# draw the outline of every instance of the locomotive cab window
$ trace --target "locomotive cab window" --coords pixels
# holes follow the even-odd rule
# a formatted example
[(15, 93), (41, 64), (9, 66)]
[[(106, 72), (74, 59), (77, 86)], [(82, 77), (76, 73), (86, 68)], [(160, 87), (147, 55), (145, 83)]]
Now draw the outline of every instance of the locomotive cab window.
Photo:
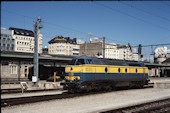
[(85, 63), (84, 59), (72, 59), (70, 63), (68, 64), (71, 65), (80, 65), (85, 64)]
[(86, 64), (93, 64), (92, 59), (86, 59)]
[(77, 59), (76, 63), (74, 64), (76, 65), (80, 65), (85, 64), (85, 63), (84, 59)]
[(75, 65), (76, 59), (72, 59), (70, 63), (68, 64), (71, 65)]

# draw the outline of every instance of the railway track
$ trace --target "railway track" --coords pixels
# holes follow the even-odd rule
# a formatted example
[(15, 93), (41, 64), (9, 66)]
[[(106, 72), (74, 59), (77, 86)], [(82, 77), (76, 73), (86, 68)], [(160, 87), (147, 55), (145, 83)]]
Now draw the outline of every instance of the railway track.
[[(20, 88), (16, 88), (12, 89), (1, 89), (1, 94), (8, 94), (21, 93), (22, 91), (22, 89)], [(35, 92), (48, 91), (53, 91), (57, 89), (44, 89), (46, 90), (43, 89), (39, 90), (41, 89), (37, 90), (26, 90), (23, 92)], [(144, 86), (144, 88), (152, 88), (154, 84), (155, 83), (151, 83), (148, 85)]]
[(167, 99), (159, 100), (152, 102), (142, 104), (128, 107), (118, 109), (105, 111), (106, 112), (99, 112), (102, 113), (170, 113), (170, 98)]
[[(1, 94), (8, 94), (21, 93), (22, 91), (22, 89), (20, 88), (17, 88), (13, 89), (1, 89)], [(57, 89), (40, 89), (38, 90), (26, 90), (23, 92), (29, 93), (33, 92), (37, 92), (50, 91), (55, 91)]]
[[(109, 91), (100, 91), (98, 92), (94, 91), (86, 93), (77, 93), (73, 94), (65, 92), (61, 94), (44, 95), (34, 96), (27, 97), (11, 98), (1, 99), (1, 107), (5, 107), (10, 106), (22, 104), (33, 103), (43, 101), (45, 101), (57, 99), (61, 99), (72, 98), (80, 96), (84, 96), (96, 94), (106, 93), (114, 91), (118, 91), (123, 90), (121, 89), (123, 88)], [(149, 86), (145, 86), (144, 88), (153, 88), (153, 85), (147, 85)], [(130, 89), (128, 90), (132, 90), (134, 89)]]
[(48, 95), (35, 96), (27, 97), (14, 98), (2, 99), (1, 100), (1, 107), (11, 106), (16, 105), (29, 103), (33, 103), (42, 101), (46, 101), (50, 100), (57, 99), (69, 98), (77, 96), (76, 94), (68, 94), (64, 93), (62, 94)]

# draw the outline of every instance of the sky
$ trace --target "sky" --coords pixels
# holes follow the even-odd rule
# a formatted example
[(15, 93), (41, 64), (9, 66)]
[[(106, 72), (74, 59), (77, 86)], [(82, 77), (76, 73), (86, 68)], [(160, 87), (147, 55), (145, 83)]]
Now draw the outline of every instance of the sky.
[[(48, 45), (48, 41), (49, 41), (56, 36), (61, 36), (75, 38), (79, 39), (83, 41), (88, 41), (90, 37), (88, 34), (91, 33), (91, 37), (106, 37), (106, 43), (112, 43), (125, 44), (129, 43), (133, 46), (137, 46), (139, 44), (145, 45), (156, 44), (165, 44), (170, 43), (170, 1), (99, 1), (68, 1), (56, 1), (36, 2), (32, 1), (26, 2), (24, 1), (20, 2), (14, 1), (16, 2), (1, 2), (1, 27), (6, 28), (13, 27), (26, 29), (30, 30), (34, 30), (33, 25), (37, 18), (41, 16), (43, 28), (40, 30), (43, 35), (43, 47)], [(144, 55), (149, 55), (152, 48), (142, 48)], [(167, 47), (170, 48), (170, 46)]]

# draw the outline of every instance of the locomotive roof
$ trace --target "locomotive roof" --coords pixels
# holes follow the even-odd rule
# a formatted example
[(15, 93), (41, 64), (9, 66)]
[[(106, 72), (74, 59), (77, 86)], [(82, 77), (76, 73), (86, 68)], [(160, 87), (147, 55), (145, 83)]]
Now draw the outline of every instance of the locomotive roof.
[(126, 60), (112, 59), (97, 58), (85, 56), (80, 56), (72, 58), (75, 59), (82, 59), (86, 60), (90, 59), (96, 62), (93, 64), (100, 64), (103, 65), (101, 64), (106, 65), (118, 65), (127, 66), (125, 65), (132, 66), (144, 66), (144, 63), (142, 62), (134, 61)]

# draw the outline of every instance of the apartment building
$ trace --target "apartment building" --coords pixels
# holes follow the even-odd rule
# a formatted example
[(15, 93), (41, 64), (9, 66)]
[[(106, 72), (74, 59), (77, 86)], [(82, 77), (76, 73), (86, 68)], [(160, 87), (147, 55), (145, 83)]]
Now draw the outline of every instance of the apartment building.
[[(1, 28), (1, 51), (12, 51), (19, 52), (34, 53), (34, 32), (30, 30), (21, 29), (17, 28), (10, 27), (9, 29), (5, 29)], [(38, 50), (39, 53), (42, 53), (42, 34), (40, 34), (38, 40), (39, 45), (38, 46), (39, 49)]]
[(130, 46), (126, 45), (118, 45), (117, 50), (118, 48), (119, 54), (119, 59), (126, 60), (135, 60), (133, 58), (133, 54), (131, 49)]
[[(15, 51), (18, 52), (34, 53), (34, 44), (35, 46), (34, 42), (35, 44), (34, 39), (34, 32), (30, 30), (21, 29), (17, 28), (14, 28), (10, 27), (9, 30), (13, 30), (13, 37), (15, 40)], [(38, 53), (42, 53), (42, 34), (40, 34), (38, 40), (38, 45), (39, 43), (38, 48)]]
[(0, 45), (1, 51), (14, 51), (15, 45), (15, 41), (13, 37), (13, 30), (9, 30), (4, 28), (1, 28), (1, 38), (0, 36), (1, 40), (0, 38), (1, 41)]
[(76, 38), (70, 39), (70, 37), (56, 36), (58, 37), (55, 37), (51, 40), (47, 43), (49, 43), (48, 46), (48, 54), (55, 55), (62, 55), (73, 56), (77, 56), (79, 55), (79, 51), (80, 47), (77, 43)]
[(105, 58), (112, 59), (119, 59), (119, 50), (117, 49), (117, 45), (113, 43), (114, 44), (106, 44), (105, 47)]

